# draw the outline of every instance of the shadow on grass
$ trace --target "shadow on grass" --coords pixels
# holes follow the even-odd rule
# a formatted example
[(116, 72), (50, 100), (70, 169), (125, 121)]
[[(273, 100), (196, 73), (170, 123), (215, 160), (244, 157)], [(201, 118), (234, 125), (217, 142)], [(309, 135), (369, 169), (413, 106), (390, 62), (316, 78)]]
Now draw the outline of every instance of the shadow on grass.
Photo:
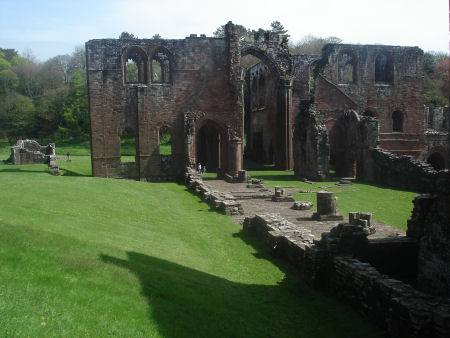
[(355, 180), (354, 183), (362, 184), (364, 185), (382, 189), (386, 189), (395, 190), (403, 192), (410, 192), (419, 194), (421, 193), (410, 189), (404, 188), (396, 187), (385, 185), (369, 182), (361, 180)]
[(63, 173), (64, 172), (63, 176), (80, 177), (92, 177), (92, 175), (85, 174), (78, 172), (62, 168)]
[[(317, 299), (317, 294), (306, 288), (299, 286), (298, 280), (289, 269), (283, 270), (285, 277), (278, 285), (262, 285), (238, 283), (213, 275), (158, 258), (134, 252), (127, 252), (127, 259), (122, 259), (105, 255), (100, 256), (102, 261), (128, 270), (137, 276), (140, 282), (142, 295), (146, 297), (149, 307), (149, 317), (157, 323), (160, 334), (165, 337), (292, 337), (304, 336), (309, 337), (359, 337), (362, 332), (357, 329), (352, 332), (342, 329), (342, 311), (334, 311), (331, 300), (323, 298)], [(260, 258), (266, 259), (264, 252)], [(326, 322), (320, 319), (327, 318)]]
[(44, 169), (42, 170), (31, 169), (23, 168), (18, 168), (14, 167), (16, 168), (10, 168), (0, 169), (0, 173), (49, 173), (48, 171)]

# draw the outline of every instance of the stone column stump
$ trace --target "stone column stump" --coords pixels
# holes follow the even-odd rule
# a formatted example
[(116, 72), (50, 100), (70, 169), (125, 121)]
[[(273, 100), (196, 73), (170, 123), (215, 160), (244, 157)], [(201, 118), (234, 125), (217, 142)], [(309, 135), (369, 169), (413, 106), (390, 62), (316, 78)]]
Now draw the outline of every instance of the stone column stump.
[(333, 192), (325, 191), (318, 191), (317, 194), (317, 212), (313, 214), (312, 218), (316, 220), (322, 220), (326, 221), (333, 220), (343, 220), (343, 216), (338, 213), (337, 206), (337, 199)]

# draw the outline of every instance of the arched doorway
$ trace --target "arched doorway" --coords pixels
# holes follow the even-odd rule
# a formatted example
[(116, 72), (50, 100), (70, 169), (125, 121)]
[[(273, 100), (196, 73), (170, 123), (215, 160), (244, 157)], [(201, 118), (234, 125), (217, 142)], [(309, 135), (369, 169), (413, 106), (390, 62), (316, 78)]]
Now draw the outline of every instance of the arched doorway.
[(440, 153), (436, 152), (434, 152), (428, 157), (427, 162), (428, 163), (436, 170), (441, 170), (445, 169), (446, 165), (445, 163), (445, 159)]
[(200, 164), (206, 167), (207, 172), (215, 172), (219, 173), (225, 168), (226, 162), (226, 142), (222, 130), (215, 122), (208, 120), (201, 125), (197, 132), (196, 143), (196, 153), (197, 165)]
[(289, 161), (286, 157), (286, 141), (287, 121), (279, 100), (280, 76), (279, 72), (273, 61), (263, 52), (255, 48), (244, 48), (241, 52), (241, 61), (243, 85), (244, 129), (244, 159), (258, 165), (274, 165), (280, 168), (286, 169)]
[(334, 164), (336, 176), (341, 177), (355, 177), (356, 173), (356, 166), (358, 142), (358, 131), (359, 115), (354, 111), (349, 110), (343, 113), (335, 123), (330, 133), (330, 164)]

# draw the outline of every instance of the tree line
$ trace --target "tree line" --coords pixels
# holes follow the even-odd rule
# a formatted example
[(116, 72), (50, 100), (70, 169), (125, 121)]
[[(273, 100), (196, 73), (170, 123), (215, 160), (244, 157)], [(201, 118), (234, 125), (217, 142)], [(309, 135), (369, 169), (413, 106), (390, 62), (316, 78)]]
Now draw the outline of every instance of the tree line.
[[(8, 138), (11, 142), (18, 138), (36, 138), (43, 141), (84, 140), (88, 139), (89, 131), (89, 119), (86, 76), (85, 52), (83, 47), (77, 47), (71, 54), (55, 56), (44, 62), (38, 62), (29, 51), (21, 54), (11, 49), (0, 49), (0, 138)], [(449, 56), (444, 53), (426, 52), (424, 56), (424, 99), (426, 105), (449, 105)], [(342, 43), (341, 39), (333, 36), (327, 37), (317, 37), (310, 35), (295, 43), (290, 42), (289, 47), (292, 54), (320, 54), (324, 45), (328, 43)], [(277, 33), (289, 37), (288, 32), (279, 21), (273, 21), (268, 29), (251, 30), (241, 25), (237, 25), (237, 30), (242, 39), (253, 39), (254, 34), (262, 34), (268, 31)], [(216, 38), (224, 36), (224, 26), (219, 26), (213, 34)], [(136, 39), (136, 35), (126, 32), (122, 32), (119, 38), (124, 39)], [(251, 59), (244, 60), (250, 65), (260, 61)], [(158, 33), (152, 37), (156, 39), (162, 38)]]
[(29, 51), (21, 55), (12, 49), (0, 49), (0, 137), (12, 140), (19, 138), (31, 137), (46, 140), (87, 139), (89, 131), (89, 116), (87, 99), (85, 53), (84, 48), (78, 47), (69, 55), (59, 55), (40, 63)]

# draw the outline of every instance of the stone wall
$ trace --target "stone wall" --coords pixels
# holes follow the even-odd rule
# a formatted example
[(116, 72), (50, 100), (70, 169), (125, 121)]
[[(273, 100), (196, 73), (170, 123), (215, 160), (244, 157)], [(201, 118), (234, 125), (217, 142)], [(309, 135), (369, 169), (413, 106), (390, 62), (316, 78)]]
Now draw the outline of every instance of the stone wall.
[(427, 117), (427, 122), (425, 135), (426, 137), (426, 151), (423, 157), (428, 163), (432, 164), (435, 168), (439, 170), (450, 167), (450, 162), (448, 154), (450, 153), (450, 149), (448, 145), (449, 129), (449, 107), (425, 107), (425, 114)]
[[(321, 60), (316, 63), (315, 71), (316, 75), (316, 89), (314, 95), (317, 110), (323, 112), (328, 131), (332, 129), (334, 123), (346, 109), (355, 109), (359, 115), (366, 115), (378, 118), (380, 129), (380, 144), (381, 148), (397, 153), (419, 157), (423, 155), (424, 149), (424, 133), (425, 117), (423, 109), (423, 87), (422, 50), (416, 47), (409, 47), (369, 45), (330, 44), (324, 47)], [(377, 58), (384, 56), (386, 62), (384, 70), (387, 78), (381, 80), (376, 78)], [(393, 126), (393, 115), (397, 110), (401, 117), (401, 130), (397, 131)]]
[(330, 153), (327, 131), (320, 114), (311, 108), (306, 107), (302, 109), (297, 117), (297, 125), (294, 144), (295, 146), (295, 162), (294, 169), (296, 177), (301, 178), (305, 178), (313, 180), (321, 180), (327, 177), (329, 173), (329, 159)]
[[(92, 163), (94, 176), (123, 176), (120, 148), (121, 137), (126, 129), (133, 130), (136, 143), (136, 157), (133, 172), (141, 179), (152, 179), (156, 177), (181, 177), (186, 165), (194, 167), (201, 157), (214, 160), (218, 163), (206, 163), (207, 167), (213, 167), (236, 179), (243, 168), (243, 150), (244, 130), (241, 57), (249, 54), (258, 57), (270, 70), (280, 87), (276, 94), (279, 98), (281, 154), (280, 159), (284, 168), (292, 168), (292, 82), (290, 57), (286, 37), (273, 33), (268, 33), (263, 36), (256, 34), (252, 41), (240, 41), (234, 26), (230, 21), (225, 28), (225, 37), (220, 38), (192, 35), (184, 39), (112, 39), (90, 40), (86, 44), (89, 102), (91, 115)], [(172, 135), (172, 157), (170, 161), (162, 160), (159, 151), (160, 131), (168, 127)], [(132, 59), (138, 66), (138, 77), (131, 82), (127, 77), (127, 62)], [(164, 76), (155, 78), (154, 62), (164, 61)], [(205, 142), (201, 131), (204, 126), (215, 142)], [(207, 147), (206, 152), (201, 145)], [(218, 152), (220, 156), (212, 156)]]
[(414, 201), (414, 208), (412, 216), (408, 223), (408, 236), (417, 239), (420, 245), (418, 257), (419, 261), (418, 266), (418, 288), (429, 293), (446, 297), (450, 297), (450, 172), (439, 172), (431, 194), (419, 196)]
[(7, 161), (13, 164), (34, 164), (39, 163), (50, 164), (50, 161), (54, 159), (56, 155), (55, 149), (55, 145), (51, 143), (45, 146), (41, 146), (37, 141), (26, 139), (28, 140), (18, 140), (15, 145), (11, 147), (11, 153), (10, 157)]
[[(285, 220), (278, 215), (265, 214), (246, 219), (244, 223), (244, 231), (250, 235), (256, 236), (266, 244), (273, 254), (287, 260), (301, 271), (301, 275), (309, 285), (334, 292), (338, 297), (347, 301), (376, 324), (385, 329), (389, 337), (438, 337), (442, 338), (450, 336), (450, 299), (436, 297), (415, 289), (409, 284), (416, 267), (411, 262), (416, 262), (417, 240), (405, 238), (388, 238), (381, 240), (367, 240), (367, 229), (361, 226), (348, 224), (340, 224), (328, 233), (323, 234), (321, 241), (314, 241), (310, 232)], [(385, 274), (390, 270), (400, 274), (402, 278), (409, 279), (407, 283)], [(381, 265), (381, 272), (369, 262)], [(386, 259), (391, 260), (386, 267)], [(405, 267), (404, 260), (408, 262)]]
[(436, 190), (436, 180), (438, 173), (433, 167), (425, 162), (415, 159), (411, 156), (397, 155), (378, 148), (373, 148), (365, 151), (361, 161), (363, 162), (364, 170), (358, 170), (357, 178), (369, 182), (421, 192), (429, 192)]
[(449, 128), (448, 124), (449, 122), (449, 107), (427, 106), (424, 107), (425, 110), (426, 122), (426, 128), (429, 129), (444, 132), (448, 132)]

